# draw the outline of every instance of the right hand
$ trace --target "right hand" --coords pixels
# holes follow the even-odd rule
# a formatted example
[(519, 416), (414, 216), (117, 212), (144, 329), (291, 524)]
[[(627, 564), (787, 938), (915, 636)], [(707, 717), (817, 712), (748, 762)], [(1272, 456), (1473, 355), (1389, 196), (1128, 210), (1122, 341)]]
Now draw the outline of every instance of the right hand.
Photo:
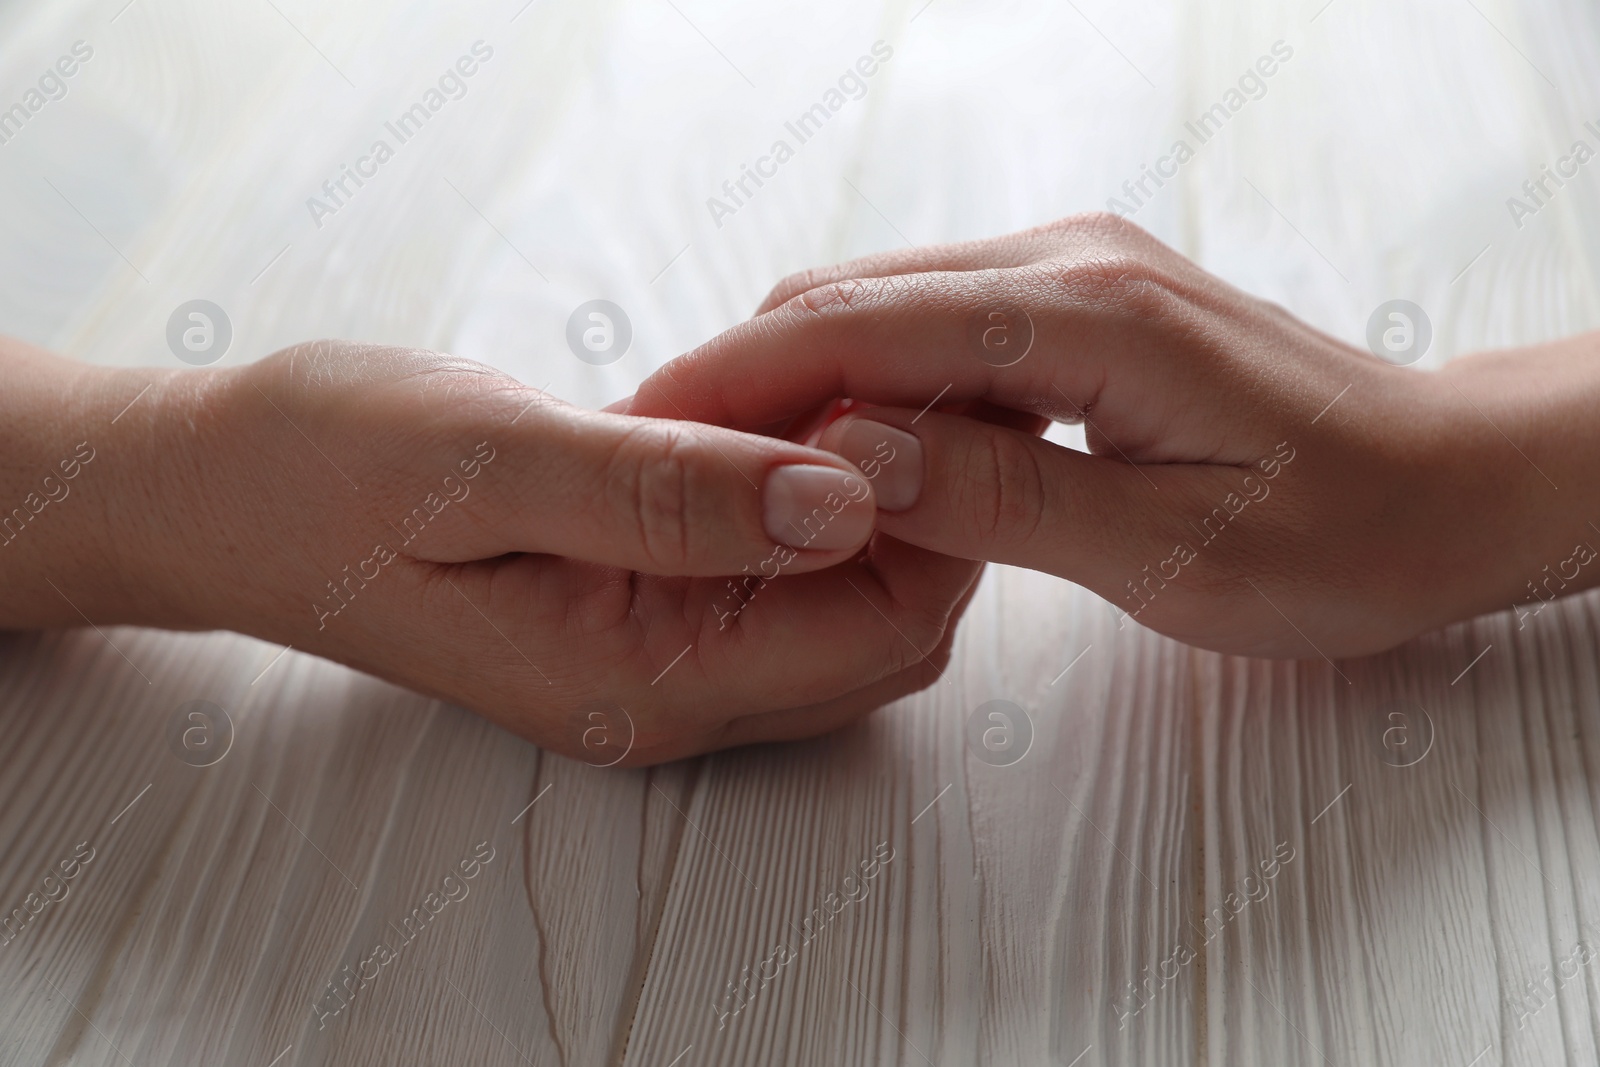
[[(995, 240), (884, 255), (794, 276), (780, 283), (755, 317), (666, 366), (643, 383), (626, 412), (774, 432), (837, 397), (863, 404), (824, 431), (819, 445), (860, 461), (885, 446), (911, 456), (879, 480), (879, 530), (933, 551), (1050, 571), (1092, 589), (1143, 624), (1191, 643), (1227, 652), (1284, 657), (1353, 655), (1383, 649), (1434, 626), (1528, 597), (1523, 584), (1590, 534), (1581, 517), (1582, 489), (1553, 496), (1545, 472), (1567, 487), (1592, 483), (1594, 374), (1564, 415), (1574, 449), (1556, 433), (1551, 403), (1502, 366), (1467, 360), (1442, 374), (1424, 374), (1383, 363), (1210, 276), (1127, 221), (1092, 214)], [(1027, 419), (1085, 422), (1090, 455), (1040, 440)], [(950, 405), (976, 403), (1012, 409), (1018, 427), (953, 414)]]

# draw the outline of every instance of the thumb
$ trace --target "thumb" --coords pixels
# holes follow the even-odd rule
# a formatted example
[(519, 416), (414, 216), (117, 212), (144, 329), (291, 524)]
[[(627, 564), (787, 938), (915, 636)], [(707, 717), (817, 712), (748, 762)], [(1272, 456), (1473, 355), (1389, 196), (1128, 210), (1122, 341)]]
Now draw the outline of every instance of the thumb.
[(418, 551), (439, 562), (486, 558), (513, 552), (548, 553), (660, 575), (725, 576), (763, 565), (792, 573), (815, 570), (845, 561), (866, 544), (875, 523), (875, 496), (859, 470), (839, 456), (786, 442), (690, 422), (632, 417), (543, 403), (493, 439), (498, 454), (455, 524)]
[(959, 415), (888, 408), (873, 408), (845, 416), (823, 432), (819, 445), (856, 463), (876, 488), (879, 531), (926, 549), (964, 558), (1017, 565), (1062, 576), (1099, 591), (1115, 588), (1125, 576), (1128, 562), (1153, 549), (1158, 537), (1169, 536), (1158, 520), (1163, 512), (1148, 476), (1171, 480), (1161, 468), (1148, 472), (1127, 463), (1082, 453), (1048, 442), (1025, 430)]

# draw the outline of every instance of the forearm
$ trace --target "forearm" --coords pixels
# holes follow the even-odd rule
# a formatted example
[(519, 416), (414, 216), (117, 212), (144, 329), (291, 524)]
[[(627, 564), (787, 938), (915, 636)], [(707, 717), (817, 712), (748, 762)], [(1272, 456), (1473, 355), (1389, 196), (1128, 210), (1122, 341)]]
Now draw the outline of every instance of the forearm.
[(0, 628), (12, 629), (127, 622), (181, 625), (166, 596), (150, 582), (153, 533), (163, 522), (183, 523), (182, 514), (163, 515), (160, 491), (164, 476), (177, 462), (164, 445), (176, 373), (163, 371), (97, 368), (57, 357), (12, 339), (0, 338), (0, 488)]

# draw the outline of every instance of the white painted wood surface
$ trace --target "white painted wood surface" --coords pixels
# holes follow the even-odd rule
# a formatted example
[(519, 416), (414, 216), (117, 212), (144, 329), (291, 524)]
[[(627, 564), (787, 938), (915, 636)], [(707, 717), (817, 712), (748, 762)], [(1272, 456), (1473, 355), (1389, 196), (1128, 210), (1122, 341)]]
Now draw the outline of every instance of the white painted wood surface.
[[(1573, 953), (1600, 944), (1600, 678), (1595, 597), (1561, 604), (1519, 631), (1509, 615), (1481, 619), (1362, 662), (1270, 664), (1202, 654), (1118, 623), (1096, 599), (1051, 578), (997, 569), (984, 582), (942, 683), (839, 736), (635, 772), (602, 771), (548, 756), (466, 714), (328, 664), (236, 636), (87, 631), (0, 637), (0, 908), (15, 908), (83, 841), (94, 858), (0, 953), (0, 1064), (315, 1064), (1530, 1064), (1595, 1062), (1600, 978)], [(1403, 295), (1427, 307), (1436, 329), (1429, 359), (1599, 326), (1600, 201), (1586, 173), (1518, 229), (1504, 202), (1600, 117), (1600, 15), (1577, 0), (1527, 7), (1501, 0), (981, 3), (966, 1), (746, 5), (638, 0), (315, 5), (298, 0), (101, 0), (0, 5), (0, 108), (80, 39), (95, 55), (0, 151), (0, 329), (100, 363), (168, 363), (163, 324), (178, 302), (204, 296), (226, 307), (236, 332), (230, 363), (330, 334), (445, 349), (493, 363), (580, 404), (620, 397), (656, 365), (744, 316), (784, 272), (883, 248), (1001, 233), (1104, 204), (1280, 38), (1295, 56), (1135, 219), (1212, 270), (1351, 340), (1380, 301)], [(495, 50), (468, 88), (318, 229), (306, 201), (478, 39)], [(716, 227), (704, 203), (881, 38), (895, 56), (757, 197)], [(319, 1028), (315, 1001), (483, 841), (494, 857), (354, 1002)], [(623, 304), (636, 330), (629, 357), (603, 369), (572, 360), (561, 339), (567, 313), (595, 295)], [(1027, 758), (1008, 768), (977, 761), (963, 738), (968, 715), (991, 698), (1026, 706), (1037, 734)], [(235, 745), (214, 767), (180, 763), (163, 737), (175, 709), (198, 698), (229, 709)], [(801, 926), (880, 845), (894, 857), (807, 942)], [(1396, 709), (1433, 747), (1414, 767), (1386, 763), (1381, 738)], [(731, 1017), (724, 993), (783, 942), (795, 948)]]

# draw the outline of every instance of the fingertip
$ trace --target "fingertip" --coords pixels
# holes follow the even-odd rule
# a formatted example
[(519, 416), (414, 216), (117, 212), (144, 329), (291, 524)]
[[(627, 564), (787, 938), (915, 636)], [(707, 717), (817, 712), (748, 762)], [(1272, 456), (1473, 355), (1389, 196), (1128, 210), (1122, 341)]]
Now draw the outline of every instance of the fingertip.
[(858, 471), (815, 464), (786, 464), (769, 470), (762, 493), (763, 526), (766, 534), (779, 544), (796, 549), (831, 552), (854, 552), (865, 545), (875, 527), (876, 505), (871, 483)]
[[(886, 512), (900, 512), (914, 507), (921, 493), (925, 464), (922, 443), (907, 422), (890, 409), (875, 409), (868, 414), (846, 414), (831, 424), (821, 434), (818, 447), (837, 454), (857, 467), (875, 490), (877, 507)], [(880, 414), (886, 417), (884, 421), (877, 420)]]

